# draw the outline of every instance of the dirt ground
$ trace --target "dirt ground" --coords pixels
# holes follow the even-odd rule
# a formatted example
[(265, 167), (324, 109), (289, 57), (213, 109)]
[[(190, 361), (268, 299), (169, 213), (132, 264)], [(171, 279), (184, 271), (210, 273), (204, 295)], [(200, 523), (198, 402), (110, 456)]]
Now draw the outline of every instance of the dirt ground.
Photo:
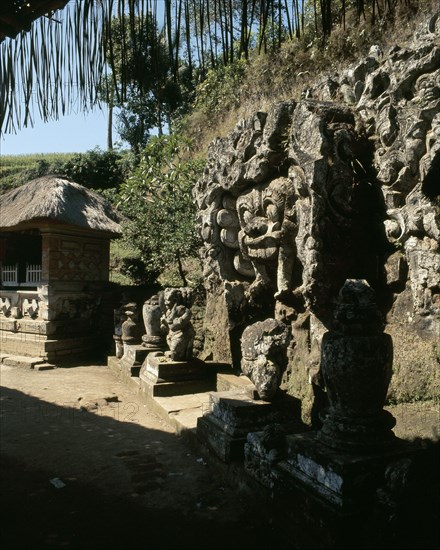
[[(180, 437), (105, 367), (94, 364), (44, 371), (37, 371), (1, 365), (1, 491), (2, 515), (1, 540), (3, 549), (28, 548), (82, 548), (211, 549), (286, 548), (265, 509), (265, 503), (257, 496), (249, 498), (239, 485), (224, 481), (217, 467)], [(420, 403), (418, 410), (395, 407), (391, 411), (398, 416), (397, 434), (412, 437), (434, 437), (438, 424), (438, 407)], [(292, 539), (287, 547), (294, 548), (296, 543)]]
[(252, 548), (277, 547), (271, 527), (259, 515), (257, 501), (249, 502), (236, 488), (224, 483), (215, 469), (159, 418), (104, 366), (83, 366), (36, 372), (20, 368), (1, 365), (1, 458), (2, 548), (12, 549), (19, 548), (171, 548)]

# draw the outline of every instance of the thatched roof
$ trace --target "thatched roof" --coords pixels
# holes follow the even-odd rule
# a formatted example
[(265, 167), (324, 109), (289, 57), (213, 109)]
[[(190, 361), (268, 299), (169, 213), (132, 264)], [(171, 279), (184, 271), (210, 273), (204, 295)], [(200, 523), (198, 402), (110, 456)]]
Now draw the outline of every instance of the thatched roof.
[(42, 16), (46, 16), (53, 11), (64, 7), (68, 2), (68, 0), (32, 0), (32, 2), (16, 0), (2, 0), (0, 8), (0, 42), (7, 36), (14, 37), (21, 31), (26, 31), (30, 29), (32, 22)]
[(121, 234), (121, 228), (119, 224), (123, 219), (104, 198), (96, 193), (78, 184), (56, 176), (44, 176), (0, 195), (0, 229), (11, 229), (24, 224), (29, 225), (29, 222), (47, 220), (88, 229), (110, 233), (117, 235)]

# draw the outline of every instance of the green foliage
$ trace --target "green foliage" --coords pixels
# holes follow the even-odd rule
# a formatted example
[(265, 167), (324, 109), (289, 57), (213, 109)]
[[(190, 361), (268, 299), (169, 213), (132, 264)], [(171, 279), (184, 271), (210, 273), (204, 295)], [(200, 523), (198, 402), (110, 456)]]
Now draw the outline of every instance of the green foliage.
[(112, 201), (111, 190), (116, 189), (133, 168), (136, 162), (135, 157), (128, 152), (108, 151), (101, 151), (98, 147), (85, 153), (22, 155), (3, 156), (0, 168), (1, 186), (2, 192), (26, 183), (36, 178), (50, 174), (55, 174), (95, 190), (109, 190), (108, 199)]
[(130, 221), (124, 225), (125, 236), (129, 242), (140, 250), (142, 260), (147, 267), (149, 273), (153, 274), (164, 271), (169, 265), (177, 262), (183, 284), (186, 284), (181, 262), (185, 258), (195, 254), (200, 242), (196, 226), (196, 209), (192, 199), (192, 189), (203, 168), (203, 161), (183, 161), (183, 155), (189, 146), (178, 135), (153, 137), (145, 149), (139, 165), (130, 178), (121, 185), (117, 206)]
[(0, 181), (1, 191), (4, 192), (10, 189), (26, 183), (31, 180), (51, 173), (58, 173), (63, 164), (70, 160), (74, 153), (50, 153), (48, 154), (20, 155), (6, 155), (1, 157), (0, 168)]
[(238, 107), (240, 103), (240, 89), (247, 66), (247, 62), (243, 56), (242, 58), (237, 58), (229, 65), (221, 65), (208, 71), (206, 78), (202, 83), (197, 86), (196, 95), (196, 108), (202, 111), (209, 116), (221, 114), (229, 109)]
[(110, 281), (117, 284), (126, 285), (153, 284), (158, 274), (156, 273), (148, 272), (144, 263), (141, 259), (139, 250), (131, 245), (124, 239), (112, 240), (110, 246)]
[(114, 150), (106, 151), (96, 148), (85, 153), (80, 153), (75, 155), (60, 168), (57, 172), (66, 176), (73, 181), (92, 189), (104, 189), (118, 187), (122, 182), (125, 175), (121, 166), (122, 154)]
[[(138, 17), (128, 21), (126, 16), (112, 18), (111, 29), (114, 38), (111, 54), (113, 61), (113, 78), (104, 77), (101, 81), (101, 97), (119, 109), (117, 116), (118, 125), (117, 129), (122, 139), (128, 143), (137, 155), (146, 145), (152, 129), (157, 127), (160, 135), (166, 126), (170, 129), (174, 117), (179, 116), (186, 111), (190, 95), (187, 88), (194, 88), (193, 82), (188, 82), (188, 75), (192, 72), (186, 70), (185, 62), (181, 62), (180, 70), (175, 73), (174, 60), (170, 58), (164, 31), (159, 32), (157, 22), (151, 13), (148, 13), (148, 24)], [(131, 41), (133, 47), (126, 50), (125, 45)], [(110, 57), (110, 50), (106, 53)]]

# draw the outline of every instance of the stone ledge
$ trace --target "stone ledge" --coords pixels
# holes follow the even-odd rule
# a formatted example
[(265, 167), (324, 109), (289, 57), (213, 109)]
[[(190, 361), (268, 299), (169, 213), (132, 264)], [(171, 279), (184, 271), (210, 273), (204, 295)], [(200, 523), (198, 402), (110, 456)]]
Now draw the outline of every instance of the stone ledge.
[[(37, 366), (48, 365), (50, 364), (40, 357), (35, 357), (15, 355), (5, 355), (2, 359), (2, 364), (9, 366), (21, 367), (26, 368), (40, 370)], [(53, 364), (50, 368), (54, 368)]]

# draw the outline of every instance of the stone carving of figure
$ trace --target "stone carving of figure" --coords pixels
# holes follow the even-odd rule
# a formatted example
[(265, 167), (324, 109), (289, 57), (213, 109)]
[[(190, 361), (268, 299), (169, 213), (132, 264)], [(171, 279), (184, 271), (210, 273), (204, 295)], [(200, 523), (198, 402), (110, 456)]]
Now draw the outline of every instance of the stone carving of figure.
[(286, 203), (287, 198), (294, 199), (294, 195), (289, 190), (289, 179), (280, 177), (273, 180), (268, 184), (262, 184), (247, 191), (237, 198), (237, 211), (239, 223), (238, 240), (239, 253), (235, 256), (234, 267), (240, 272), (244, 260), (247, 264), (243, 267), (248, 271), (250, 266), (256, 278), (250, 288), (251, 297), (254, 289), (261, 287), (275, 287), (275, 295), (278, 296), (290, 290), (293, 265), (295, 254), (295, 225), (292, 220), (293, 214), (293, 204), (290, 209)]
[(143, 346), (147, 348), (153, 348), (155, 349), (163, 347), (164, 341), (164, 336), (161, 327), (161, 319), (162, 313), (159, 295), (153, 295), (144, 302), (142, 310), (143, 317), (146, 333), (142, 336)]
[(193, 303), (193, 297), (192, 290), (186, 286), (182, 288), (167, 288), (164, 292), (164, 303), (165, 311), (161, 319), (162, 326), (167, 332), (166, 340), (170, 351), (165, 354), (175, 361), (186, 361), (191, 359), (193, 355), (193, 345), (195, 333), (191, 320), (192, 316), (191, 307)]
[(282, 375), (287, 363), (287, 349), (290, 339), (290, 334), (286, 325), (274, 319), (267, 319), (249, 326), (244, 330), (241, 341), (242, 356), (241, 367), (243, 373), (248, 376), (254, 384), (261, 399), (269, 401), (274, 398), (280, 385)]

